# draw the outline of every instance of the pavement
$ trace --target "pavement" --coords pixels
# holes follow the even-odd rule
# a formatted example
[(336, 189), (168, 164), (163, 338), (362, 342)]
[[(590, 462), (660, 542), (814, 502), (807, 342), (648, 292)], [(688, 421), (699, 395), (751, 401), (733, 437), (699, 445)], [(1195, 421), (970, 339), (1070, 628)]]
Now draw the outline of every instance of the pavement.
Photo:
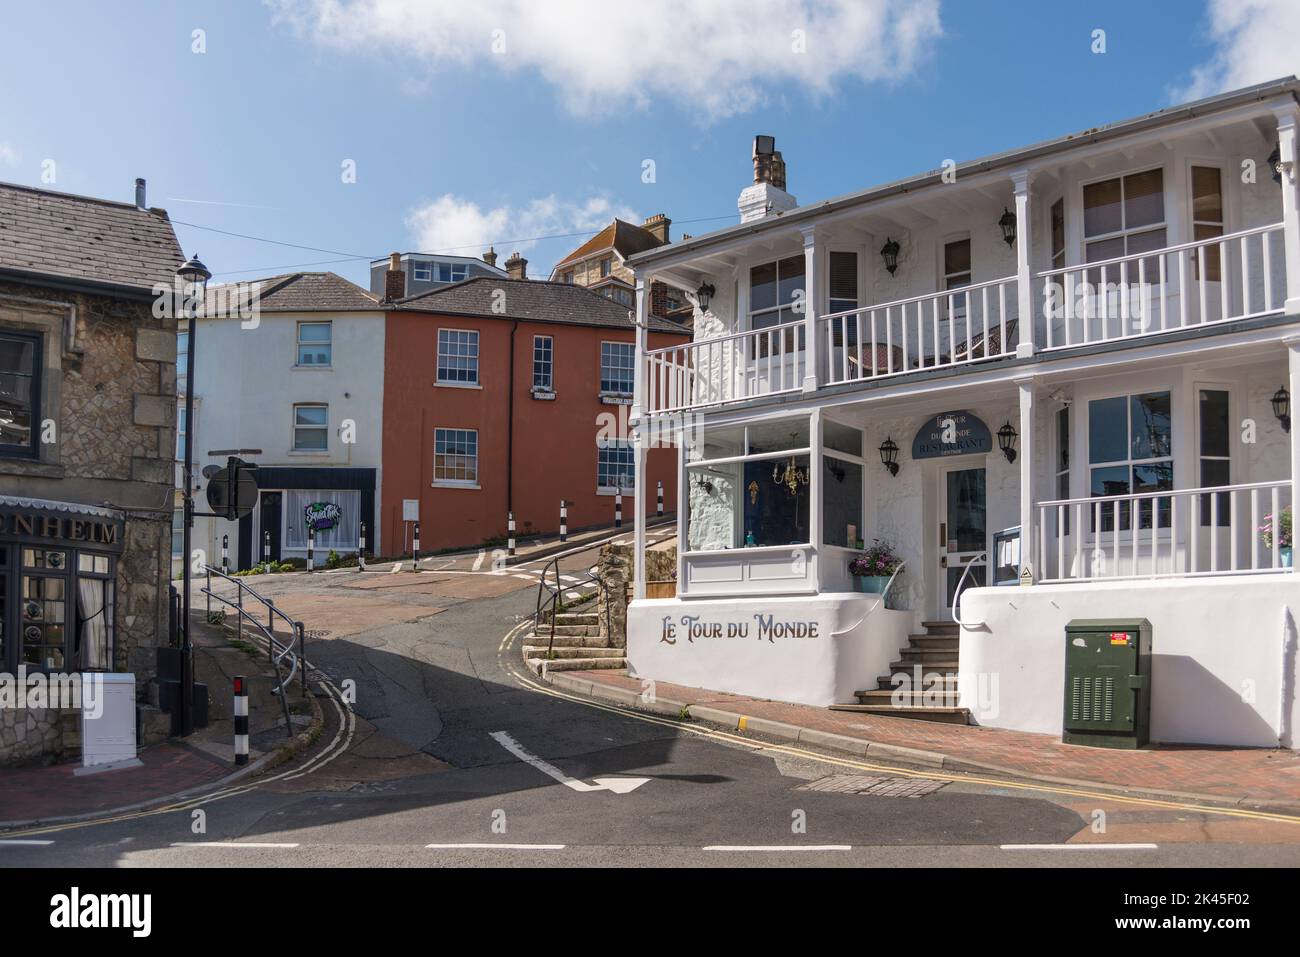
[(1225, 804), (1292, 809), (1300, 816), (1300, 753), (1282, 749), (1253, 749), (1163, 745), (1133, 751), (1064, 744), (1057, 736), (825, 709), (653, 681), (653, 703), (647, 698), (647, 683), (620, 668), (599, 671), (557, 672), (547, 678), (555, 686), (632, 707), (653, 704), (659, 713), (682, 714), (732, 730), (748, 731), (860, 756), (886, 757), (928, 767), (1000, 773), (1015, 779), (1155, 794)]

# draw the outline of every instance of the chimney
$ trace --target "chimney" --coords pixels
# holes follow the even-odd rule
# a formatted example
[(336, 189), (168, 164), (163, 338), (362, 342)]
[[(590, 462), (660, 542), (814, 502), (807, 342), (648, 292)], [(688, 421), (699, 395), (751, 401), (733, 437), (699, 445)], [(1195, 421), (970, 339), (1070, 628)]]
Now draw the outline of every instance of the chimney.
[(664, 214), (660, 213), (646, 219), (643, 224), (643, 228), (653, 234), (661, 245), (670, 243), (669, 233), (671, 222)]
[(146, 180), (143, 178), (135, 178), (135, 203), (136, 207), (143, 210), (148, 208), (146, 202)]
[(385, 274), (384, 301), (392, 301), (404, 298), (406, 291), (405, 274), (401, 268), (401, 258), (399, 253), (393, 252), (390, 256), (388, 269)]
[(666, 317), (669, 311), (668, 292), (668, 286), (660, 281), (652, 281), (650, 289), (651, 302), (650, 307), (650, 314), (657, 317)]
[(781, 153), (775, 149), (775, 138), (767, 135), (759, 135), (754, 138), (752, 154), (753, 166), (753, 184), (742, 191), (738, 200), (738, 207), (742, 222), (748, 222), (790, 210), (797, 206), (797, 200), (786, 191), (786, 166)]
[(522, 280), (526, 279), (526, 272), (527, 260), (521, 257), (517, 250), (506, 260), (504, 265), (508, 275), (511, 279)]
[(494, 250), (494, 247), (490, 247), (488, 251), (483, 254), (482, 259), (488, 266), (495, 267), (497, 259), (497, 255)]

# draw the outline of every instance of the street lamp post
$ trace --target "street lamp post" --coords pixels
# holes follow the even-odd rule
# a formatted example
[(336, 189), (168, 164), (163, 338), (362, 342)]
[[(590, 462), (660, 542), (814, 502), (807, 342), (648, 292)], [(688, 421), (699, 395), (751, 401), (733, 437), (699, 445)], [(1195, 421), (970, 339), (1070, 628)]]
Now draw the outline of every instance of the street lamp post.
[(183, 472), (183, 574), (181, 629), (182, 636), (180, 706), (181, 710), (181, 736), (193, 733), (193, 698), (194, 668), (191, 626), (191, 552), (194, 506), (192, 493), (193, 455), (193, 396), (197, 319), (205, 304), (207, 282), (212, 274), (197, 257), (191, 257), (175, 272), (181, 283), (180, 310), (188, 320), (188, 347), (186, 359), (185, 415), (185, 434)]

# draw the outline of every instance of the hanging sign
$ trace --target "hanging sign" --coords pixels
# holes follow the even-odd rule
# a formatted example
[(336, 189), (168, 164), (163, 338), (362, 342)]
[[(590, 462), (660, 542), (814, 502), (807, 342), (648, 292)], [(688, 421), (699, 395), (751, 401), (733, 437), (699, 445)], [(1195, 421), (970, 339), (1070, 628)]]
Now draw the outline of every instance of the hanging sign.
[(993, 449), (992, 436), (986, 424), (973, 414), (965, 410), (946, 412), (927, 420), (916, 434), (912, 446), (912, 459), (917, 460), (957, 455), (987, 453)]

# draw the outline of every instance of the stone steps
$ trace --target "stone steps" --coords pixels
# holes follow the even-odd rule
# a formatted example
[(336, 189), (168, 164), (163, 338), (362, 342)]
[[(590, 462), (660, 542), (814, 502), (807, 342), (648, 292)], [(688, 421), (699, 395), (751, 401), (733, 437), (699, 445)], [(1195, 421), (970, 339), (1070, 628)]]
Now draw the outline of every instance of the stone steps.
[[(958, 685), (960, 637), (957, 623), (949, 621), (923, 621), (926, 632), (909, 636), (908, 645), (901, 649), (899, 659), (890, 664), (890, 674), (877, 678), (877, 688), (855, 691), (856, 704), (833, 705), (833, 710), (847, 711), (958, 724), (968, 723), (969, 710), (958, 706)], [(905, 675), (908, 681), (896, 685), (895, 680), (900, 675)]]

